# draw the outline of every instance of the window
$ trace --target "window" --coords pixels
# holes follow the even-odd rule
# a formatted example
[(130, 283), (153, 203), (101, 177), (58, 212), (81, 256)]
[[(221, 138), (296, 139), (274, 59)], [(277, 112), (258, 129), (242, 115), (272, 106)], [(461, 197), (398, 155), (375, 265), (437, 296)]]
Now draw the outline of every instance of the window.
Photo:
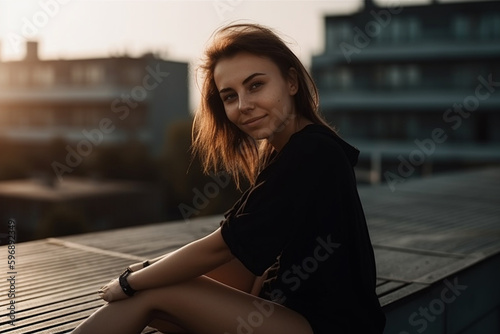
[(451, 33), (450, 28), (452, 26), (450, 20), (452, 19), (448, 16), (438, 16), (435, 15), (427, 17), (423, 17), (424, 21), (423, 24), (424, 34), (427, 41), (438, 41), (445, 40), (449, 38)]
[(30, 122), (29, 111), (27, 110), (18, 110), (16, 114), (14, 115), (13, 116), (14, 125), (15, 125), (22, 128), (28, 127)]
[(415, 41), (420, 39), (421, 35), (421, 24), (420, 20), (416, 17), (409, 17), (407, 23), (408, 21), (408, 40), (411, 41)]
[(127, 84), (134, 85), (141, 85), (142, 83), (141, 81), (144, 75), (143, 71), (140, 67), (131, 66), (126, 69), (125, 74), (125, 81)]
[(352, 43), (353, 32), (351, 26), (351, 24), (347, 21), (339, 21), (336, 20), (332, 21), (328, 21), (326, 28), (326, 35), (327, 47), (326, 45), (327, 50), (333, 50), (337, 48), (343, 42)]
[(98, 127), (99, 125), (99, 123), (103, 117), (102, 111), (97, 108), (91, 108), (86, 110), (87, 115), (87, 119), (88, 125), (94, 127)]
[(51, 124), (51, 119), (50, 119), (52, 111), (51, 109), (47, 108), (37, 108), (30, 110), (30, 112), (29, 123), (30, 127), (44, 127)]
[(396, 65), (391, 65), (387, 70), (387, 76), (386, 78), (388, 86), (392, 88), (396, 88), (402, 85), (403, 81), (403, 77), (402, 72), (400, 66)]
[(417, 64), (409, 64), (407, 68), (407, 74), (408, 84), (410, 87), (414, 87), (419, 85), (420, 83), (420, 70)]
[(453, 32), (456, 40), (465, 40), (469, 38), (470, 37), (471, 27), (471, 23), (469, 18), (463, 15), (458, 15), (454, 17), (453, 22)]
[(337, 38), (337, 32), (336, 27), (334, 23), (330, 21), (328, 21), (326, 25), (325, 34), (326, 45), (325, 46), (327, 52), (335, 49), (336, 45), (338, 45), (339, 42)]
[(377, 88), (393, 88), (397, 89), (409, 87), (416, 87), (421, 85), (421, 70), (419, 65), (415, 64), (402, 65), (394, 64), (396, 65), (383, 66), (381, 65), (375, 68), (374, 77), (375, 78), (374, 82)]
[(48, 65), (44, 65), (46, 66), (38, 66), (34, 69), (33, 74), (33, 82), (36, 84), (44, 86), (49, 86), (54, 84), (55, 74), (52, 67)]
[(86, 73), (86, 78), (88, 83), (91, 84), (99, 84), (104, 82), (105, 74), (104, 69), (101, 65), (93, 64), (92, 64), (87, 66)]
[(84, 81), (84, 70), (83, 66), (79, 64), (75, 64), (71, 69), (71, 81), (74, 83), (83, 83)]
[(8, 126), (8, 110), (7, 110), (0, 108), (0, 128), (3, 128)]
[(392, 43), (398, 43), (404, 40), (406, 36), (405, 36), (407, 31), (406, 26), (403, 21), (399, 18), (395, 17), (387, 28), (390, 29), (391, 35), (391, 39)]
[(477, 83), (478, 70), (481, 68), (481, 64), (468, 63), (470, 64), (463, 64), (457, 65), (452, 68), (452, 74), (453, 86), (457, 88), (461, 88), (468, 89), (475, 87)]
[(338, 88), (350, 88), (352, 85), (352, 74), (349, 68), (345, 67), (341, 67), (337, 69), (336, 68), (337, 80), (336, 79)]
[(330, 89), (334, 88), (335, 86), (335, 74), (334, 76), (335, 70), (332, 68), (327, 67), (329, 68), (325, 68), (322, 72), (321, 71), (319, 76), (320, 80), (319, 81), (321, 88)]
[(12, 77), (14, 84), (21, 86), (25, 86), (28, 84), (29, 78), (29, 69), (23, 66), (23, 67), (18, 66), (17, 68), (13, 69), (12, 73)]
[(9, 83), (9, 68), (6, 66), (0, 66), (0, 86), (7, 86)]
[(82, 128), (87, 126), (85, 116), (86, 109), (78, 108), (76, 109), (71, 110), (72, 118), (72, 125), (76, 127), (80, 127)]
[(387, 120), (387, 133), (384, 139), (403, 139), (407, 137), (406, 129), (408, 113), (388, 113)]
[(421, 27), (420, 20), (416, 17), (408, 17), (406, 18), (394, 17), (390, 23), (387, 27), (383, 28), (381, 36), (381, 40), (382, 40), (396, 44), (410, 42), (420, 39), (421, 33)]
[(385, 66), (381, 65), (375, 65), (374, 70), (374, 85), (376, 89), (385, 87)]
[(492, 14), (487, 14), (483, 16), (480, 20), (479, 27), (479, 36), (481, 40), (500, 39), (500, 14), (496, 13), (490, 13)]
[(498, 13), (494, 13), (496, 14), (492, 14), (492, 18), (491, 19), (492, 23), (491, 23), (493, 28), (492, 29), (494, 33), (494, 35), (493, 33), (495, 39), (500, 39), (500, 14)]
[(45, 124), (50, 127), (54, 126), (56, 123), (56, 119), (55, 110), (53, 109), (46, 109), (45, 112), (44, 116), (45, 120)]
[(75, 64), (71, 69), (71, 79), (73, 83), (80, 84), (89, 84), (94, 85), (103, 83), (105, 79), (105, 70), (103, 66), (99, 64), (90, 64), (86, 65), (80, 64)]

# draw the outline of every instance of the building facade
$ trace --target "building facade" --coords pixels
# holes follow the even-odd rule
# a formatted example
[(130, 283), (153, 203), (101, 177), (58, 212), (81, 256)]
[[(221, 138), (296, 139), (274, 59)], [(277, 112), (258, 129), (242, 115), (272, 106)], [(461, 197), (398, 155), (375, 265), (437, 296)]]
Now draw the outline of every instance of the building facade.
[(176, 120), (189, 118), (188, 101), (188, 64), (164, 60), (148, 54), (139, 58), (119, 57), (92, 59), (52, 60), (39, 60), (37, 42), (27, 42), (26, 58), (20, 61), (0, 62), (0, 137), (31, 143), (36, 142), (43, 143), (55, 138), (61, 138), (69, 142), (96, 145), (103, 143), (122, 143), (132, 139), (145, 143), (154, 155), (159, 153), (164, 143), (165, 132), (168, 124)]
[(323, 54), (313, 57), (311, 70), (320, 92), (322, 113), (337, 127), (341, 135), (355, 143), (362, 151), (362, 159), (372, 165), (371, 181), (378, 182), (388, 170), (393, 176), (405, 178), (452, 166), (466, 166), (471, 164), (496, 163), (500, 162), (500, 1), (477, 1), (450, 3), (433, 2), (427, 5), (403, 6), (400, 1), (394, 7), (382, 7), (368, 0), (361, 11), (349, 15), (329, 16), (325, 18), (325, 49)]

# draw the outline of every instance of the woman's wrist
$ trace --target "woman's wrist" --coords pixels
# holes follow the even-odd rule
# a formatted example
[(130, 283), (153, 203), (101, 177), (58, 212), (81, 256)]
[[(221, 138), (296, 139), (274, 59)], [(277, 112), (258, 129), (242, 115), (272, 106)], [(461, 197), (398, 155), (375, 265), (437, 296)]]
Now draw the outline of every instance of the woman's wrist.
[(142, 290), (140, 281), (141, 279), (138, 274), (141, 274), (138, 272), (131, 272), (127, 278), (127, 281), (130, 286), (133, 289), (137, 291)]
[(129, 269), (131, 268), (127, 268), (119, 277), (119, 283), (122, 290), (127, 296), (132, 297), (136, 292), (136, 290), (130, 285), (129, 278), (132, 273), (134, 273)]

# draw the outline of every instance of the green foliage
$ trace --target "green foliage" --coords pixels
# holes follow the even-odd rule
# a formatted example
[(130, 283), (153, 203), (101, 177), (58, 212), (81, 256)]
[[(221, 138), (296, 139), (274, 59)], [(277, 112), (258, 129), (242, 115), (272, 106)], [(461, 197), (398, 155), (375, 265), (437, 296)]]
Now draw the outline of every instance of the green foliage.
[(219, 214), (230, 208), (234, 202), (241, 194), (236, 188), (234, 182), (231, 181), (227, 186), (220, 188), (216, 196), (209, 198), (203, 208), (197, 207), (193, 204), (196, 194), (195, 190), (203, 192), (206, 185), (215, 182), (211, 177), (203, 173), (200, 161), (196, 157), (192, 157), (191, 150), (191, 138), (192, 120), (176, 122), (169, 127), (163, 154), (160, 164), (160, 168), (161, 182), (166, 190), (167, 198), (167, 210), (171, 219), (182, 219), (183, 217), (179, 207), (180, 204), (184, 204), (194, 209), (197, 213), (189, 218), (205, 215)]
[[(140, 181), (155, 183), (161, 186), (166, 197), (165, 205), (168, 219), (180, 219), (185, 218), (179, 208), (181, 204), (192, 207), (194, 214), (191, 218), (202, 215), (219, 214), (230, 208), (235, 200), (241, 195), (232, 181), (219, 187), (201, 206), (194, 203), (197, 192), (204, 192), (210, 184), (214, 184), (214, 178), (203, 174), (200, 162), (197, 158), (193, 158), (191, 152), (191, 137), (192, 119), (179, 121), (170, 125), (168, 129), (163, 152), (158, 158), (153, 157), (145, 144), (133, 139), (121, 144), (102, 144), (94, 146), (89, 154), (82, 157), (81, 163), (76, 166), (72, 165), (70, 171), (64, 173), (63, 177), (77, 176), (82, 177), (95, 177), (105, 179), (116, 179)], [(75, 149), (75, 143), (71, 143), (61, 138), (56, 138), (47, 143), (35, 143), (31, 144), (10, 142), (5, 140), (0, 140), (0, 151), (3, 157), (0, 161), (0, 180), (6, 180), (18, 178), (27, 178), (35, 175), (45, 177), (57, 177), (51, 165), (56, 161), (62, 165), (66, 165), (68, 157), (68, 145)], [(82, 225), (81, 217), (71, 217), (69, 212), (59, 208), (43, 219), (48, 230), (63, 228), (57, 224), (63, 224), (64, 219), (70, 219), (76, 227)]]
[(89, 232), (90, 229), (85, 220), (85, 217), (82, 209), (74, 205), (64, 204), (60, 204), (51, 206), (46, 210), (35, 232), (36, 237), (37, 239), (42, 238), (60, 236)]
[(0, 180), (5, 180), (21, 178), (27, 177), (29, 173), (28, 164), (29, 166), (29, 156), (27, 151), (23, 150), (21, 146), (4, 138), (0, 138), (0, 150), (1, 154), (0, 165)]
[(82, 168), (85, 174), (91, 176), (96, 176), (109, 179), (118, 179), (142, 181), (156, 181), (158, 176), (157, 173), (156, 163), (149, 153), (145, 144), (135, 141), (131, 141), (120, 145), (102, 145), (95, 147), (93, 152), (89, 156), (85, 158), (82, 164)]

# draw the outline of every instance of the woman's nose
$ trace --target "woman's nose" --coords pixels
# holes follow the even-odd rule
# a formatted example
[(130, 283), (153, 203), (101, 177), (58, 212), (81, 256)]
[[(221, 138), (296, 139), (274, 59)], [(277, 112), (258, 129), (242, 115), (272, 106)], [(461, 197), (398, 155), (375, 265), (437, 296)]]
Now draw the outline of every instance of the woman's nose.
[(253, 109), (253, 103), (250, 99), (249, 97), (244, 94), (242, 94), (239, 96), (238, 107), (240, 112), (245, 113)]

